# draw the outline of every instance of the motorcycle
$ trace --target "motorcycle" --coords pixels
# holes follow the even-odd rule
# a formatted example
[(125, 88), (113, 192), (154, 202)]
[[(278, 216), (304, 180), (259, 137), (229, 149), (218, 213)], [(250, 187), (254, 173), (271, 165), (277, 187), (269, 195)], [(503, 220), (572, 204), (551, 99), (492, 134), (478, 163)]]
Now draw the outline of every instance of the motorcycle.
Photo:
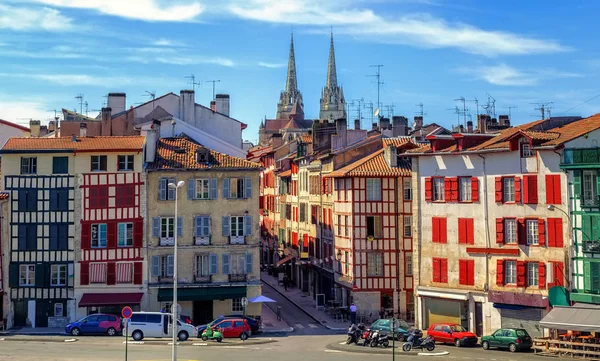
[(363, 345), (363, 346), (367, 346), (370, 345), (372, 335), (375, 331), (369, 328), (370, 329), (365, 329), (360, 338), (364, 340)]
[(409, 334), (406, 342), (402, 346), (403, 351), (408, 352), (412, 349), (425, 349), (428, 351), (433, 351), (435, 348), (435, 342), (433, 338), (429, 336), (422, 338), (423, 334), (421, 330), (415, 329)]
[(370, 346), (373, 347), (382, 346), (387, 348), (388, 346), (389, 348), (389, 338), (387, 334), (388, 333), (383, 333), (380, 331), (376, 331), (371, 335)]
[(202, 341), (213, 340), (217, 340), (215, 341), (220, 342), (223, 340), (223, 336), (220, 330), (216, 329), (212, 326), (208, 326), (203, 332), (201, 336)]
[(353, 343), (358, 344), (358, 343), (362, 336), (363, 331), (366, 327), (362, 324), (352, 324), (349, 328), (347, 334), (348, 338), (347, 339), (346, 344), (351, 344)]

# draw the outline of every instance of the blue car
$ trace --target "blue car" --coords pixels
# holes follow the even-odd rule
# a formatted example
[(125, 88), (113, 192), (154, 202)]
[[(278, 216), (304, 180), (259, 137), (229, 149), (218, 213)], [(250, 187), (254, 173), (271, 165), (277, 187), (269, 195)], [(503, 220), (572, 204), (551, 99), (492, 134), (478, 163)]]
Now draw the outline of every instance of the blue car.
[(75, 336), (90, 334), (102, 334), (111, 336), (115, 336), (117, 333), (121, 332), (122, 326), (121, 320), (118, 316), (106, 314), (92, 314), (94, 315), (87, 316), (77, 321), (68, 324), (65, 328), (65, 333)]
[[(395, 332), (396, 339), (401, 341), (406, 340), (408, 336), (408, 331), (412, 328), (406, 322), (400, 319), (396, 319), (397, 328)], [(379, 319), (371, 324), (371, 329), (376, 330), (387, 332), (389, 336), (392, 336), (392, 319)]]

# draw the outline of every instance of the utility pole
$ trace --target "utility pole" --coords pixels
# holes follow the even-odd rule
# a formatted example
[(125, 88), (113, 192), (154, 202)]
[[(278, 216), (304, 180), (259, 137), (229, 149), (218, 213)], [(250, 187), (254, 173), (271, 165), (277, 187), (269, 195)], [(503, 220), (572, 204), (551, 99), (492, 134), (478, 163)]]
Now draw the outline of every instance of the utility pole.
[(380, 100), (380, 86), (384, 84), (381, 80), (381, 74), (380, 70), (383, 65), (370, 65), (370, 67), (375, 67), (378, 69), (377, 70), (376, 74), (372, 75), (366, 75), (370, 77), (374, 77), (378, 80), (376, 80), (377, 84), (377, 107), (378, 109), (381, 105)]
[(80, 106), (80, 110), (79, 114), (83, 114), (83, 103), (84, 95), (80, 93), (74, 98), (78, 100)]
[(204, 82), (208, 83), (212, 83), (212, 100), (215, 100), (215, 84), (218, 82), (220, 82), (220, 80), (211, 80), (207, 81)]

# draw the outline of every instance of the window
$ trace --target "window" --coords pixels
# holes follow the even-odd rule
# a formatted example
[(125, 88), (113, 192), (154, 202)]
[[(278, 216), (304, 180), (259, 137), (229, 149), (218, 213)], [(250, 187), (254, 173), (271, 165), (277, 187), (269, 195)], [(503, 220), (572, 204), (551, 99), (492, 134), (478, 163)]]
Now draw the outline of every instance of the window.
[(503, 201), (506, 202), (515, 202), (515, 181), (513, 177), (506, 177), (508, 178), (503, 178)]
[(474, 218), (458, 218), (458, 244), (474, 244)]
[(121, 247), (129, 247), (133, 246), (133, 223), (119, 223), (118, 226), (118, 246)]
[(116, 187), (116, 205), (119, 207), (134, 207), (135, 205), (136, 196), (135, 192), (136, 190), (136, 186), (131, 184), (122, 184)]
[(168, 187), (168, 184), (171, 183), (176, 184), (178, 179), (174, 178), (160, 178), (159, 183), (159, 200), (174, 200), (175, 198), (175, 189)]
[(597, 189), (596, 191), (597, 183), (597, 178), (596, 171), (583, 171), (583, 175), (582, 188), (583, 205), (590, 206), (594, 206), (598, 203), (597, 200)]
[(210, 217), (208, 216), (196, 216), (195, 219), (195, 235), (201, 237), (205, 237), (210, 236)]
[(37, 158), (35, 157), (22, 157), (21, 160), (21, 174), (36, 174), (37, 172)]
[(160, 238), (174, 238), (174, 217), (163, 217), (159, 220), (161, 220), (161, 229)]
[(66, 284), (67, 272), (67, 265), (62, 264), (60, 265), (51, 265), (51, 286), (65, 286)]
[(459, 182), (459, 201), (462, 202), (471, 202), (472, 200), (472, 181), (471, 177), (460, 177), (458, 178)]
[(151, 275), (154, 277), (172, 277), (174, 269), (174, 259), (173, 255), (164, 255), (160, 256), (152, 256), (152, 270)]
[(367, 225), (367, 236), (369, 237), (380, 238), (382, 237), (382, 217), (380, 216), (368, 216), (366, 217)]
[(91, 284), (96, 283), (100, 283), (105, 284), (107, 280), (107, 264), (105, 263), (90, 263), (89, 266), (89, 281)]
[(380, 201), (381, 199), (381, 179), (367, 179), (366, 182), (367, 189), (366, 190), (366, 200), (371, 201)]
[(233, 237), (239, 237), (244, 236), (244, 217), (242, 216), (234, 216), (230, 217), (230, 235)]
[(505, 227), (504, 236), (504, 243), (508, 244), (512, 244), (517, 243), (517, 223), (516, 219), (505, 219), (504, 222), (504, 229)]
[(37, 189), (20, 189), (18, 192), (18, 208), (20, 212), (33, 212), (37, 211), (38, 201), (38, 193)]
[(600, 262), (590, 260), (588, 261), (584, 261), (584, 287), (586, 291), (596, 293), (600, 293)]
[(107, 156), (105, 155), (101, 155), (99, 156), (91, 156), (91, 171), (106, 171), (107, 169)]
[(35, 265), (26, 264), (22, 264), (21, 266), (20, 264), (19, 285), (22, 286), (34, 286), (35, 284)]
[(474, 260), (468, 260), (461, 259), (459, 262), (459, 284), (463, 285), (472, 286), (474, 285), (474, 278), (475, 274), (474, 265)]
[(538, 262), (529, 262), (527, 263), (528, 273), (528, 286), (538, 286), (539, 284), (539, 266)]
[(210, 197), (210, 183), (209, 179), (196, 179), (196, 186), (195, 199), (209, 199)]
[(49, 209), (51, 211), (67, 211), (69, 208), (69, 189), (56, 189), (49, 192), (50, 196)]
[(348, 275), (349, 273), (349, 266), (350, 260), (349, 253), (350, 252), (346, 251), (344, 253), (344, 257), (345, 263), (344, 261), (345, 274)]
[(368, 275), (372, 277), (375, 276), (383, 276), (383, 254), (381, 253), (371, 252), (367, 254), (368, 271)]
[(349, 216), (344, 216), (344, 236), (349, 237), (350, 237), (349, 226)]
[(537, 218), (536, 220), (526, 220), (527, 238), (527, 244), (530, 245), (538, 245), (539, 243), (538, 222)]
[(444, 201), (444, 193), (445, 191), (444, 178), (441, 178), (437, 177), (439, 178), (434, 178), (432, 179), (433, 187), (433, 201)]
[(49, 250), (68, 250), (69, 226), (66, 224), (49, 224)]
[(54, 317), (63, 317), (64, 315), (64, 307), (63, 303), (55, 303), (54, 306)]
[(521, 143), (521, 157), (523, 158), (532, 157), (536, 154), (535, 153), (532, 149), (530, 144), (528, 143)]
[(242, 275), (246, 274), (246, 255), (241, 253), (235, 254), (235, 253), (230, 255), (230, 270), (229, 274), (234, 275)]
[(37, 250), (37, 224), (19, 224), (18, 227), (18, 251), (33, 251)]
[(407, 276), (412, 276), (413, 274), (413, 264), (412, 253), (405, 253), (405, 269), (406, 267), (405, 274)]
[(411, 178), (405, 178), (403, 181), (403, 197), (405, 201), (411, 201), (412, 199), (412, 189)]
[(340, 237), (342, 234), (342, 226), (341, 215), (338, 215), (337, 218), (337, 233)]
[(89, 208), (93, 209), (104, 208), (108, 208), (108, 186), (93, 186), (88, 189), (89, 199)]
[(448, 275), (448, 264), (447, 259), (443, 258), (432, 258), (432, 281), (439, 283), (448, 283), (447, 273)]
[(91, 224), (91, 248), (105, 248), (107, 244), (107, 224)]
[(118, 158), (118, 170), (121, 171), (133, 171), (134, 169), (134, 155), (119, 155)]
[(432, 217), (432, 243), (447, 243), (447, 218), (439, 217)]
[(53, 169), (52, 173), (55, 174), (68, 174), (68, 157), (53, 157)]
[(516, 279), (516, 272), (517, 274), (516, 265), (516, 261), (504, 261), (505, 272), (505, 276), (504, 278), (505, 284), (516, 284), (517, 280)]
[[(241, 302), (241, 298), (235, 298), (233, 299), (232, 300), (232, 312), (243, 312), (243, 307)], [(230, 323), (231, 325), (231, 322)]]
[(561, 176), (557, 174), (550, 174), (546, 176), (546, 204), (553, 204), (560, 205), (562, 202), (562, 193), (561, 180)]
[(231, 178), (229, 179), (230, 183), (230, 193), (229, 198), (244, 198), (244, 179), (242, 178)]
[(404, 216), (404, 237), (412, 237), (412, 216)]
[(128, 262), (124, 263), (122, 262), (116, 264), (116, 284), (129, 284), (133, 283), (133, 278), (134, 266), (132, 262)]
[(306, 215), (307, 209), (307, 204), (305, 203), (300, 203), (300, 207), (299, 212), (300, 212), (299, 219), (300, 222), (306, 222), (307, 220), (307, 213)]
[(196, 255), (195, 274), (197, 276), (207, 276), (211, 273), (210, 272), (209, 254), (198, 254), (200, 255)]

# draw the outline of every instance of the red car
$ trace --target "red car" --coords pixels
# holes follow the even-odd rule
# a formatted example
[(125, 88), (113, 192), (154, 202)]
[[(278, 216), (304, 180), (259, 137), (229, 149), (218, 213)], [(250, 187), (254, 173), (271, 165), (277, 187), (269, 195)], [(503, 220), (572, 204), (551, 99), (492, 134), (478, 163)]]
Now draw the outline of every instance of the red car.
[(229, 338), (238, 337), (242, 340), (246, 340), (251, 333), (251, 329), (247, 321), (241, 318), (234, 318), (232, 319), (225, 319), (218, 323), (213, 326), (218, 329), (222, 332), (224, 338)]
[(426, 335), (433, 337), (434, 341), (444, 343), (453, 343), (456, 347), (467, 346), (473, 346), (477, 344), (478, 340), (477, 336), (473, 333), (468, 331), (460, 325), (449, 323), (440, 323), (436, 324), (432, 324), (428, 330)]

